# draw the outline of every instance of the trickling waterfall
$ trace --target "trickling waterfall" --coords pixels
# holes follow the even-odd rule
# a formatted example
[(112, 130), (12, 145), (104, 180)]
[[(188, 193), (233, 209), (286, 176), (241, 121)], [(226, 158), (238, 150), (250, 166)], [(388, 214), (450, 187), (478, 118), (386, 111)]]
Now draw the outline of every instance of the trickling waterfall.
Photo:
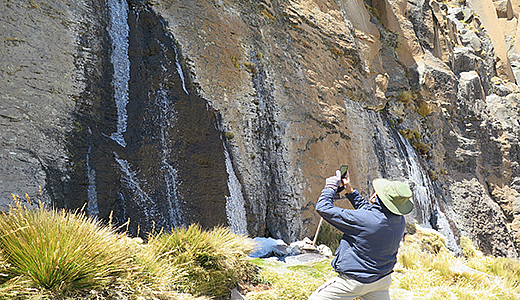
[[(171, 225), (175, 227), (181, 227), (183, 218), (180, 208), (178, 188), (177, 170), (169, 163), (170, 153), (168, 142), (171, 138), (169, 134), (169, 129), (174, 127), (177, 118), (167, 91), (167, 87), (165, 87), (171, 75), (168, 73), (168, 69), (164, 66), (172, 63), (167, 58), (161, 67), (163, 80), (159, 84), (159, 88), (156, 92), (151, 91), (148, 95), (149, 102), (153, 102), (154, 97), (157, 106), (160, 108), (159, 124), (160, 130), (161, 167), (160, 168), (163, 175), (166, 186), (166, 193), (167, 203), (169, 207), (169, 216)], [(159, 42), (162, 50), (165, 54), (168, 50), (163, 43)]]
[[(449, 225), (447, 217), (439, 208), (430, 178), (421, 166), (420, 162), (415, 150), (408, 141), (402, 135), (398, 134), (401, 142), (404, 147), (406, 160), (404, 159), (407, 169), (409, 178), (414, 184), (412, 188), (413, 190), (414, 209), (415, 213), (419, 212), (422, 222), (421, 226), (425, 228), (432, 228), (433, 224), (436, 230), (438, 231), (446, 237), (446, 244), (449, 249), (455, 252), (459, 252), (459, 247), (456, 242), (454, 234)], [(432, 216), (435, 216), (435, 220), (432, 220)]]
[(204, 99), (192, 92), (190, 79), (183, 67), (181, 53), (164, 20), (140, 1), (107, 0), (107, 19), (96, 38), (103, 34), (100, 45), (100, 51), (93, 54), (92, 59), (85, 62), (86, 88), (78, 102), (75, 123), (78, 127), (71, 134), (68, 146), (71, 156), (71, 188), (65, 191), (66, 195), (57, 197), (54, 204), (59, 208), (76, 209), (86, 208), (88, 214), (103, 220), (110, 220), (119, 225), (127, 224), (124, 229), (131, 235), (139, 235), (143, 237), (148, 233), (160, 230), (168, 231), (174, 228), (198, 222), (204, 228), (233, 224), (233, 230), (239, 233), (246, 233), (245, 212), (240, 184), (233, 170), (218, 129), (219, 116)]
[(167, 192), (166, 193), (167, 201), (169, 206), (169, 210), (170, 220), (173, 226), (176, 227), (183, 225), (183, 218), (179, 202), (179, 195), (177, 186), (178, 184), (177, 176), (177, 172), (164, 158), (162, 167), (164, 174), (164, 178), (166, 185)]
[(174, 48), (175, 52), (176, 59), (176, 63), (177, 71), (181, 79), (183, 89), (187, 95), (189, 94), (186, 88), (184, 73), (183, 74), (182, 68), (179, 62), (179, 57), (177, 48)]
[[(431, 217), (433, 209), (433, 204), (434, 194), (432, 193), (431, 182), (428, 175), (424, 171), (419, 162), (418, 157), (414, 149), (410, 144), (403, 136), (399, 134), (399, 137), (402, 143), (405, 147), (406, 155), (405, 163), (406, 163), (409, 179), (414, 182), (413, 191), (414, 197), (414, 203), (416, 210), (420, 212), (421, 219), (425, 225)], [(427, 227), (432, 227), (428, 223)]]
[(88, 201), (87, 206), (87, 211), (88, 215), (92, 216), (96, 216), (99, 214), (98, 205), (96, 186), (95, 180), (96, 176), (95, 170), (91, 168), (90, 161), (90, 156), (92, 148), (90, 145), (86, 156), (86, 164), (88, 184), (87, 191), (87, 197)]
[(130, 62), (128, 54), (129, 40), (129, 27), (127, 22), (128, 16), (128, 5), (126, 0), (108, 0), (108, 4), (110, 19), (108, 31), (112, 42), (112, 46), (111, 61), (113, 65), (113, 72), (114, 72), (112, 84), (114, 88), (114, 97), (116, 104), (118, 118), (117, 125), (117, 131), (112, 133), (110, 137), (123, 147), (126, 147), (126, 142), (123, 136), (127, 129), (127, 118), (128, 90), (128, 85), (130, 78)]
[(224, 144), (224, 151), (226, 163), (226, 170), (228, 174), (228, 185), (230, 196), (226, 198), (226, 211), (228, 222), (232, 231), (236, 234), (247, 234), (247, 226), (245, 206), (245, 201), (242, 192), (242, 188), (240, 183), (234, 171), (230, 157), (227, 149)]
[[(120, 158), (114, 151), (114, 160), (118, 163), (121, 174), (122, 181), (126, 184), (127, 190), (130, 195), (132, 202), (138, 206), (146, 218), (144, 221), (147, 223), (153, 221), (153, 215), (159, 215), (155, 207), (155, 202), (143, 189), (139, 180), (137, 176), (138, 172), (133, 170), (131, 165), (127, 160)], [(121, 193), (121, 196), (126, 204), (130, 199), (126, 199)]]

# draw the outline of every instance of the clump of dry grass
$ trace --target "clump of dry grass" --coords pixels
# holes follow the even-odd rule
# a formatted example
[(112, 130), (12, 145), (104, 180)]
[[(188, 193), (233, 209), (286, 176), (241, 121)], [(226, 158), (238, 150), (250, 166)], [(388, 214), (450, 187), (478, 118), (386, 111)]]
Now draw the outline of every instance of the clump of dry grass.
[[(17, 201), (9, 212), (0, 213), (0, 299), (24, 299), (39, 300), (50, 299), (71, 300), (88, 299), (105, 300), (146, 299), (179, 300), (208, 299), (203, 296), (218, 297), (229, 296), (229, 290), (238, 284), (248, 269), (247, 255), (254, 246), (246, 237), (233, 234), (226, 227), (206, 231), (197, 226), (175, 230), (170, 234), (155, 234), (147, 243), (118, 232), (113, 228), (83, 214), (47, 209), (42, 205), (37, 209), (27, 209)], [(186, 291), (202, 296), (196, 298)]]
[(170, 234), (162, 234), (151, 236), (148, 244), (155, 250), (157, 255), (168, 261), (172, 265), (177, 266), (178, 270), (177, 276), (174, 282), (176, 289), (195, 295), (206, 295), (221, 299), (227, 297), (230, 291), (244, 278), (251, 269), (247, 255), (253, 250), (254, 246), (253, 242), (244, 236), (233, 234), (228, 228), (218, 227), (205, 232), (199, 225), (192, 225), (187, 228), (182, 228), (174, 231)]
[(468, 238), (463, 238), (461, 241), (464, 257), (456, 257), (449, 252), (445, 246), (444, 238), (432, 230), (417, 228), (417, 232), (412, 235), (407, 235), (398, 255), (398, 263), (395, 268), (392, 287), (396, 293), (405, 290), (416, 299), (501, 299), (516, 300), (520, 299), (520, 262), (505, 258), (498, 258), (484, 255), (476, 249)]

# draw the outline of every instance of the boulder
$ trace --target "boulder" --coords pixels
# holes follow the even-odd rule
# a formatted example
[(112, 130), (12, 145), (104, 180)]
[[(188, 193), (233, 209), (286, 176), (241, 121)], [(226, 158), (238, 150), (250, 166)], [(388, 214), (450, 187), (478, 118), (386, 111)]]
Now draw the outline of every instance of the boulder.
[(311, 264), (317, 262), (327, 259), (327, 257), (323, 255), (314, 253), (304, 253), (306, 254), (302, 254), (294, 256), (290, 256), (285, 258), (285, 263), (290, 266), (301, 265)]
[(466, 72), (473, 71), (477, 70), (477, 63), (480, 58), (474, 54), (473, 48), (465, 47), (455, 47), (454, 50), (454, 59), (452, 68), (453, 72), (457, 74), (462, 72)]
[(231, 292), (230, 299), (233, 300), (244, 300), (246, 299), (244, 295), (243, 295), (235, 288), (231, 290)]
[(506, 18), (509, 20), (513, 18), (514, 16), (513, 8), (510, 0), (494, 0), (493, 3), (495, 6), (498, 18)]

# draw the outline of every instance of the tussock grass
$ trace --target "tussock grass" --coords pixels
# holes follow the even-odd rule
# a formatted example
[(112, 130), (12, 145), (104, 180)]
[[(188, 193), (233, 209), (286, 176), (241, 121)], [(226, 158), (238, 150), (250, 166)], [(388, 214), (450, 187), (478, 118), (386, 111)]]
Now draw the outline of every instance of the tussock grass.
[(487, 299), (516, 300), (520, 299), (520, 262), (505, 258), (499, 258), (484, 255), (476, 249), (468, 238), (461, 238), (461, 246), (465, 257), (456, 257), (447, 250), (442, 236), (432, 230), (418, 228), (416, 233), (412, 235), (407, 235), (398, 255), (398, 262), (394, 270), (392, 288), (397, 296), (402, 290), (407, 290), (409, 299)]
[(126, 275), (134, 268), (124, 246), (120, 241), (124, 236), (82, 215), (41, 209), (31, 211), (17, 205), (7, 214), (3, 214), (0, 218), (0, 255), (2, 262), (0, 283), (13, 282), (20, 284), (30, 282), (29, 286), (46, 289), (54, 293), (67, 293), (73, 291), (81, 291), (100, 288)]
[(161, 234), (150, 237), (149, 245), (156, 250), (158, 255), (179, 268), (180, 272), (175, 281), (176, 288), (182, 291), (196, 295), (209, 295), (221, 299), (227, 297), (231, 289), (235, 287), (247, 274), (251, 269), (247, 255), (253, 250), (254, 246), (253, 242), (245, 237), (233, 234), (227, 228), (219, 227), (204, 232), (199, 225), (192, 225), (189, 227), (176, 230), (170, 234)]
[(151, 235), (148, 243), (132, 238), (83, 214), (46, 209), (42, 206), (38, 209), (27, 209), (18, 202), (7, 213), (0, 213), (0, 299), (65, 300), (87, 299), (106, 300), (144, 299), (183, 300), (224, 298), (243, 278), (249, 267), (247, 255), (253, 248), (252, 242), (243, 236), (233, 234), (226, 228), (217, 228), (206, 232), (197, 226), (176, 230), (172, 233)]

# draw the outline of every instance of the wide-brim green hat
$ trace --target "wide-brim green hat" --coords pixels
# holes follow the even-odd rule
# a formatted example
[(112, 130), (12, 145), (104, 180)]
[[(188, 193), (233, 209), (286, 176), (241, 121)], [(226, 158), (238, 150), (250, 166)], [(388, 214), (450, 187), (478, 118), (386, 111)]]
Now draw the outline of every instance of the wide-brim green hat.
[(407, 214), (411, 212), (413, 208), (412, 192), (410, 188), (405, 184), (401, 182), (397, 181), (393, 181), (381, 178), (373, 180), (373, 186), (378, 196), (386, 207), (393, 213), (399, 215), (403, 215)]

